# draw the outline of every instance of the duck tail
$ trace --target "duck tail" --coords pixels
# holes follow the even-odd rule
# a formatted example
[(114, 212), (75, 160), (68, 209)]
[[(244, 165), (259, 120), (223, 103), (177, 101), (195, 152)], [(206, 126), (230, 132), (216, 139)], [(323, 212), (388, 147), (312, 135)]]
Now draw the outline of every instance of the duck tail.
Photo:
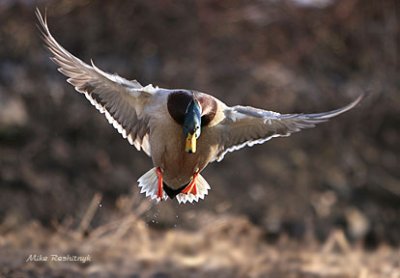
[[(149, 197), (158, 201), (162, 200), (161, 199), (158, 195), (158, 180), (157, 169), (158, 168), (154, 167), (147, 172), (138, 179), (138, 185), (140, 189), (141, 187), (140, 193), (145, 193), (146, 197)], [(166, 195), (164, 191), (162, 195), (164, 200), (168, 198), (167, 193)]]
[[(146, 197), (149, 197), (154, 200), (160, 201), (161, 199), (158, 194), (158, 187), (159, 179), (157, 173), (157, 167), (154, 167), (147, 172), (138, 179), (138, 185), (140, 189), (140, 193), (145, 193)], [(210, 186), (206, 180), (199, 174), (198, 174), (195, 181), (196, 189), (196, 193), (179, 193), (176, 197), (179, 203), (190, 203), (197, 202), (201, 199), (204, 199), (208, 192)], [(168, 199), (168, 195), (166, 193), (163, 188), (162, 199), (164, 200)]]
[(202, 198), (203, 200), (208, 193), (209, 188), (210, 190), (210, 186), (206, 180), (199, 174), (198, 173), (196, 180), (196, 190), (197, 190), (196, 194), (188, 193), (189, 194), (181, 193), (176, 196), (176, 197), (179, 203), (185, 203), (190, 202), (188, 203), (198, 202), (200, 198), (201, 200)]

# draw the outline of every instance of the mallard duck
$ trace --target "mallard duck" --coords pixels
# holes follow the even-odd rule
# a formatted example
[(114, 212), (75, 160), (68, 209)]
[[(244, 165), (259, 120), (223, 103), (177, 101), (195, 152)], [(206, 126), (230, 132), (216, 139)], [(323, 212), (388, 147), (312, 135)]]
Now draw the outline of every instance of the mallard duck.
[(154, 167), (138, 179), (138, 185), (147, 196), (158, 201), (176, 197), (179, 203), (193, 202), (204, 198), (207, 194), (210, 186), (200, 173), (210, 162), (222, 160), (227, 153), (238, 150), (244, 147), (263, 143), (275, 137), (288, 136), (303, 129), (313, 127), (319, 123), (324, 122), (353, 108), (361, 101), (362, 96), (343, 108), (323, 113), (309, 114), (282, 114), (247, 106), (228, 106), (218, 99), (208, 94), (192, 90), (180, 89), (166, 89), (151, 85), (143, 86), (136, 80), (128, 80), (115, 74), (106, 73), (94, 65), (92, 60), (90, 66), (73, 55), (58, 43), (49, 31), (46, 18), (37, 10), (36, 12), (45, 44), (52, 54), (52, 60), (59, 66), (58, 70), (67, 77), (67, 81), (106, 117), (109, 123), (138, 150), (144, 151), (152, 160)]

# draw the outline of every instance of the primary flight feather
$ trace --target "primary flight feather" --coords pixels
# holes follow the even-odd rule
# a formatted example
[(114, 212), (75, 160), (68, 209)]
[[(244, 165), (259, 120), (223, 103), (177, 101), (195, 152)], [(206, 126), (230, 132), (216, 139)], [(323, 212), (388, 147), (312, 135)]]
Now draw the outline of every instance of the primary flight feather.
[(96, 67), (93, 62), (89, 65), (70, 53), (57, 42), (50, 32), (46, 20), (37, 8), (36, 12), (44, 42), (52, 54), (52, 60), (59, 66), (58, 70), (68, 78), (67, 80), (78, 92), (83, 94), (131, 144), (151, 157), (154, 167), (137, 180), (142, 192), (153, 199), (160, 200), (176, 197), (179, 203), (198, 201), (206, 196), (210, 187), (200, 173), (210, 162), (223, 160), (225, 154), (245, 147), (263, 143), (275, 137), (287, 136), (302, 129), (313, 127), (317, 124), (350, 110), (360, 102), (363, 96), (358, 97), (355, 101), (342, 108), (328, 112), (312, 114), (282, 114), (246, 106), (238, 106), (230, 107), (211, 95), (191, 90), (158, 88), (151, 85), (143, 86), (136, 80), (128, 80), (117, 75), (107, 73)]

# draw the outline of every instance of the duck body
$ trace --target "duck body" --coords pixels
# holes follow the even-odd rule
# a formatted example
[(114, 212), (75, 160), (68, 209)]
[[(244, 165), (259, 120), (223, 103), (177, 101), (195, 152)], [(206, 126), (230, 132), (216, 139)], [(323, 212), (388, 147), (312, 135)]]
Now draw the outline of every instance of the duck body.
[[(208, 164), (217, 153), (217, 139), (212, 131), (213, 126), (215, 127), (218, 118), (213, 115), (211, 119), (210, 113), (216, 111), (210, 111), (206, 114), (202, 115), (203, 118), (208, 117), (203, 123), (201, 134), (197, 142), (197, 151), (194, 153), (189, 153), (185, 151), (185, 137), (182, 131), (183, 117), (184, 112), (188, 104), (191, 99), (200, 99), (200, 104), (204, 103), (203, 99), (207, 98), (214, 103), (215, 106), (224, 107), (223, 103), (212, 97), (202, 93), (185, 90), (165, 90), (158, 93), (160, 95), (155, 97), (155, 101), (161, 105), (155, 106), (156, 110), (149, 112), (154, 116), (150, 121), (151, 128), (149, 138), (152, 158), (154, 166), (162, 168), (165, 185), (175, 190), (181, 188), (189, 183), (195, 173), (200, 173)], [(181, 106), (172, 105), (176, 109), (175, 113), (171, 113), (168, 108), (174, 100), (176, 95), (179, 99), (183, 94), (187, 97), (186, 101), (179, 102)], [(207, 108), (202, 110), (207, 112)]]

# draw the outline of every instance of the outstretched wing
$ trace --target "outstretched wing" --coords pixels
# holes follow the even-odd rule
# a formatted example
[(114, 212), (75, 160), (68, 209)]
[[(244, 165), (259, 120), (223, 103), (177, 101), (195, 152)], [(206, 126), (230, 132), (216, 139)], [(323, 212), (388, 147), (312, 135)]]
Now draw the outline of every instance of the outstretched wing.
[(238, 150), (246, 146), (252, 146), (256, 144), (261, 144), (275, 137), (279, 137), (288, 136), (292, 133), (297, 132), (303, 129), (313, 127), (317, 124), (326, 121), (331, 118), (341, 114), (351, 109), (363, 99), (363, 94), (354, 101), (348, 105), (342, 108), (324, 113), (306, 114), (282, 114), (246, 106), (242, 106), (226, 107), (224, 111), (225, 119), (218, 125), (219, 135), (219, 147), (217, 155), (215, 158), (217, 161), (221, 161), (226, 153)]
[(146, 154), (150, 156), (150, 148), (148, 138), (148, 117), (144, 111), (146, 106), (150, 101), (153, 95), (158, 90), (150, 85), (143, 87), (139, 82), (127, 80), (115, 74), (110, 74), (103, 71), (96, 67), (92, 62), (90, 66), (73, 55), (60, 45), (51, 34), (48, 27), (46, 18), (43, 17), (37, 8), (36, 15), (40, 24), (40, 28), (45, 44), (54, 56), (51, 59), (59, 66), (58, 70), (63, 74), (68, 77), (67, 81), (74, 86), (77, 91), (85, 95), (88, 100), (102, 113), (104, 113), (107, 119), (122, 135), (126, 139), (139, 150), (143, 149)]

